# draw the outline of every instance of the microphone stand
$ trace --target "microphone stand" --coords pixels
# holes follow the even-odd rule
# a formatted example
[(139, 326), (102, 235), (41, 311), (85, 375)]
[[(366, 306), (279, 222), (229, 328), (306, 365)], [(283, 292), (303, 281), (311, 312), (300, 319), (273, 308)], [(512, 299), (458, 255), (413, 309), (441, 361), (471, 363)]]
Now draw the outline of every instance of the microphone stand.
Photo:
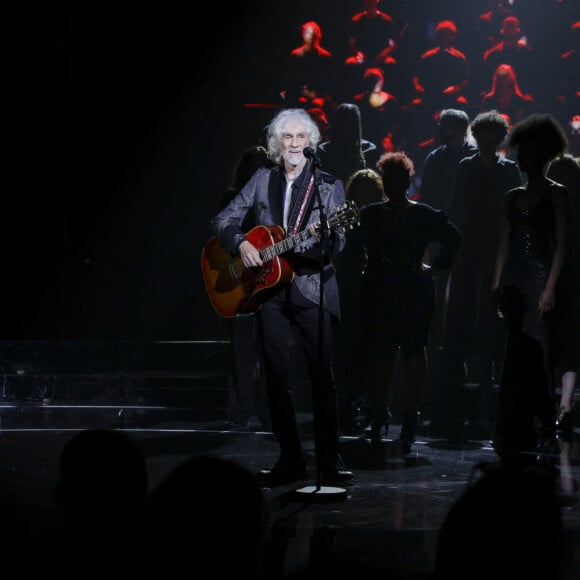
[[(320, 160), (312, 150), (309, 156), (311, 160), (311, 171), (314, 177), (314, 184), (319, 211), (321, 237), (320, 242), (320, 291), (318, 315), (318, 362), (319, 384), (323, 381), (324, 348), (324, 271), (325, 259), (329, 245), (328, 241), (330, 233), (319, 188), (320, 179), (319, 170), (321, 164)], [(321, 485), (321, 473), (318, 453), (315, 449), (316, 463), (316, 486), (308, 485), (293, 491), (303, 501), (345, 501), (347, 494), (347, 490), (341, 487)]]

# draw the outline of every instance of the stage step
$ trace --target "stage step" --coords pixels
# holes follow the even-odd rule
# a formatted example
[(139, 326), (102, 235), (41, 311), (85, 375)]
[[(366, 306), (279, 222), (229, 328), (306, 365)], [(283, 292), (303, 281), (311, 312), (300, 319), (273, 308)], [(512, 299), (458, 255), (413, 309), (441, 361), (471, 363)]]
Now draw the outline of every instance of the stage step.
[(30, 341), (0, 342), (0, 365), (1, 373), (0, 396), (3, 401), (48, 404), (62, 403), (91, 404), (161, 405), (182, 407), (209, 406), (224, 407), (229, 377), (229, 341)]

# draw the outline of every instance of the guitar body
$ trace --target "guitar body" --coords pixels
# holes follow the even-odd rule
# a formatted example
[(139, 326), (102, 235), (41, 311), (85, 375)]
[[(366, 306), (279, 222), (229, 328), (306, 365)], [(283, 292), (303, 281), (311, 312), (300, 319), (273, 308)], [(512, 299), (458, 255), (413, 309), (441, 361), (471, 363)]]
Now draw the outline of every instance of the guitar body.
[[(265, 262), (262, 267), (250, 269), (244, 267), (239, 256), (234, 256), (222, 248), (217, 238), (212, 236), (204, 246), (201, 257), (201, 268), (211, 305), (220, 316), (230, 318), (237, 315), (256, 312), (273, 289), (281, 284), (290, 283), (294, 276), (292, 269), (284, 258), (277, 256)], [(279, 226), (256, 226), (246, 234), (246, 238), (259, 250), (263, 250), (283, 240), (285, 236), (284, 230)]]
[[(284, 229), (278, 225), (253, 227), (245, 236), (260, 253), (263, 263), (261, 267), (246, 269), (239, 256), (234, 256), (222, 248), (216, 236), (209, 239), (202, 249), (201, 260), (201, 268), (206, 288), (212, 307), (222, 317), (231, 318), (237, 315), (255, 313), (279, 285), (288, 284), (294, 279), (294, 273), (288, 262), (280, 255), (294, 248), (298, 242), (306, 241), (312, 234), (309, 228), (286, 238)], [(336, 227), (352, 228), (359, 218), (358, 208), (353, 201), (348, 201), (326, 221), (326, 226), (329, 230)]]

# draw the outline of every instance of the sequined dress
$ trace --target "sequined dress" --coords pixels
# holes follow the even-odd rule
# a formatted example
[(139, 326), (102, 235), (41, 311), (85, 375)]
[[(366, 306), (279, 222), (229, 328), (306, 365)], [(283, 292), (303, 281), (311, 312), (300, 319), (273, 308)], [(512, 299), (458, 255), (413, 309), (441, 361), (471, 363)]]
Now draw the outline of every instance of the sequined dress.
[[(538, 309), (539, 298), (548, 278), (552, 264), (556, 239), (555, 214), (550, 191), (546, 191), (537, 203), (525, 209), (518, 208), (516, 201), (519, 191), (511, 190), (511, 203), (507, 208), (507, 216), (510, 226), (508, 254), (502, 276), (504, 309), (508, 330), (497, 404), (496, 424), (493, 439), (496, 452), (504, 459), (515, 457), (523, 450), (532, 451), (541, 440), (536, 436), (550, 433), (555, 421), (554, 382), (552, 342), (554, 323), (554, 313), (542, 314)], [(506, 304), (511, 305), (506, 313)]]
[(556, 241), (555, 215), (550, 193), (546, 192), (538, 202), (529, 208), (521, 209), (517, 207), (515, 196), (507, 211), (507, 215), (510, 225), (509, 250), (502, 277), (502, 284), (514, 286), (519, 289), (525, 298), (526, 306), (522, 329), (524, 333), (536, 339), (541, 343), (547, 367), (549, 368), (551, 357), (551, 336), (553, 323), (552, 316), (543, 314), (537, 308), (541, 292), (544, 288), (551, 269)]

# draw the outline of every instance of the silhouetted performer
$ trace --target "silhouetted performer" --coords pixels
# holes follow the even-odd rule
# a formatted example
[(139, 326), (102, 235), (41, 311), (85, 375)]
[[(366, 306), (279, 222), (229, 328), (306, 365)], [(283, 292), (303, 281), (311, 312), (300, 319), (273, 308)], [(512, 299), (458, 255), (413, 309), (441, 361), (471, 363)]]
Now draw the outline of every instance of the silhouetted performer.
[[(367, 374), (368, 365), (366, 341), (362, 322), (363, 300), (361, 294), (361, 283), (365, 270), (365, 262), (359, 246), (349, 240), (354, 234), (347, 230), (347, 243), (337, 260), (337, 275), (341, 298), (341, 322), (335, 334), (335, 343), (337, 382), (342, 388), (341, 427), (348, 435), (360, 435), (370, 422)], [(346, 199), (355, 203), (361, 211), (372, 204), (385, 203), (387, 199), (383, 188), (382, 179), (377, 170), (373, 168), (364, 168), (355, 172), (347, 182), (346, 191)]]
[[(580, 111), (580, 20), (576, 20), (571, 26), (571, 46), (559, 56), (559, 63), (555, 66), (558, 71), (556, 79), (557, 84), (556, 91), (556, 101), (558, 108), (558, 115), (561, 122), (568, 122), (574, 115), (578, 116)], [(580, 150), (576, 149), (574, 153), (578, 155)]]
[(332, 53), (321, 45), (322, 37), (322, 31), (320, 25), (315, 21), (311, 20), (303, 23), (300, 27), (303, 44), (291, 50), (288, 65), (288, 78), (286, 92), (286, 98), (287, 106), (301, 106), (305, 108), (318, 107), (328, 111), (333, 102), (333, 85), (335, 81), (335, 74), (334, 57)]
[(350, 100), (352, 95), (361, 91), (364, 71), (369, 68), (379, 68), (390, 74), (396, 69), (397, 62), (394, 56), (397, 46), (395, 38), (395, 23), (393, 17), (379, 9), (380, 0), (362, 0), (363, 10), (354, 14), (348, 22), (347, 31), (347, 54), (342, 71), (343, 100)]
[[(509, 137), (509, 145), (517, 151), (517, 161), (521, 171), (527, 175), (527, 184), (509, 191), (505, 200), (505, 219), (493, 282), (494, 293), (501, 298), (509, 286), (522, 296), (525, 309), (521, 326), (522, 333), (532, 338), (541, 346), (541, 356), (538, 360), (542, 363), (545, 379), (541, 387), (544, 404), (537, 414), (537, 428), (538, 442), (549, 441), (555, 430), (554, 372), (561, 353), (554, 350), (554, 323), (566, 313), (561, 312), (560, 295), (568, 243), (570, 212), (568, 191), (564, 186), (547, 178), (544, 173), (548, 163), (566, 150), (567, 142), (564, 130), (550, 115), (533, 114), (514, 126)], [(519, 362), (505, 353), (500, 390), (511, 390), (517, 378), (512, 371), (513, 365)], [(498, 407), (498, 424), (511, 426), (509, 416), (502, 416)], [(520, 361), (518, 368), (525, 364)]]
[(353, 15), (349, 24), (348, 39), (348, 45), (349, 55), (346, 60), (346, 64), (353, 65), (364, 65), (365, 69), (369, 67), (377, 67), (382, 68), (394, 62), (392, 54), (396, 48), (393, 17), (379, 9), (380, 0), (362, 0), (365, 9)]
[(508, 64), (499, 64), (494, 73), (491, 88), (488, 92), (484, 93), (479, 106), (480, 111), (485, 111), (494, 109), (498, 111), (506, 117), (510, 125), (515, 123), (521, 120), (529, 114), (533, 112), (536, 107), (535, 99), (532, 95), (521, 91), (516, 74), (512, 66)]
[(360, 107), (354, 103), (341, 103), (337, 108), (332, 119), (330, 131), (330, 140), (321, 142), (317, 150), (321, 163), (321, 167), (327, 172), (335, 175), (345, 183), (355, 171), (367, 167), (374, 167), (379, 157), (377, 146), (374, 142), (364, 138)]
[(560, 367), (557, 375), (561, 377), (561, 391), (556, 420), (556, 426), (559, 432), (570, 439), (574, 428), (574, 409), (573, 398), (577, 383), (578, 372), (580, 365), (580, 162), (569, 153), (558, 156), (551, 162), (546, 176), (567, 188), (570, 199), (571, 216), (567, 264), (568, 268), (566, 272), (569, 281), (566, 290), (568, 303), (564, 318), (558, 321), (556, 328), (556, 348), (562, 352)]
[[(466, 111), (459, 109), (443, 109), (438, 119), (438, 146), (427, 154), (423, 167), (419, 191), (421, 202), (439, 210), (448, 211), (449, 202), (453, 194), (453, 188), (459, 163), (463, 158), (471, 156), (477, 152), (477, 147), (468, 141), (467, 134), (469, 123), (469, 117)], [(443, 339), (447, 298), (447, 288), (449, 277), (449, 271), (441, 270), (434, 275), (435, 302), (428, 343), (430, 364), (428, 380), (425, 389), (426, 396), (430, 398), (433, 393), (433, 371), (437, 366)], [(430, 411), (423, 410), (428, 416)], [(426, 405), (430, 406), (429, 400)]]
[(416, 96), (413, 102), (414, 106), (420, 106), (423, 122), (440, 109), (467, 105), (465, 90), (469, 82), (469, 64), (465, 54), (454, 46), (457, 34), (457, 26), (452, 20), (441, 20), (436, 27), (436, 46), (421, 55), (413, 81)]
[(514, 71), (524, 92), (534, 93), (539, 91), (539, 84), (536, 78), (534, 62), (535, 52), (522, 34), (519, 17), (511, 15), (504, 18), (500, 31), (501, 40), (484, 52), (482, 77), (483, 87), (489, 86), (494, 73), (499, 65), (504, 64), (510, 65)]
[[(373, 142), (363, 138), (360, 111), (358, 105), (351, 103), (340, 103), (334, 115), (331, 132), (331, 140), (321, 143), (317, 150), (323, 171), (338, 176), (345, 184), (355, 172), (361, 169), (375, 166), (379, 156), (377, 148)], [(344, 270), (342, 266), (344, 251), (336, 257), (337, 277), (341, 299), (341, 321), (335, 332), (334, 343), (336, 380), (341, 414), (341, 426), (348, 431), (350, 419), (349, 412), (358, 380), (351, 363), (361, 345), (356, 339), (353, 326), (357, 326), (356, 316), (351, 314), (356, 302), (350, 295), (350, 272)]]
[(420, 196), (420, 201), (435, 208), (447, 211), (449, 202), (452, 196), (453, 186), (458, 164), (465, 157), (471, 156), (477, 152), (477, 147), (468, 141), (467, 134), (470, 120), (467, 112), (461, 109), (442, 109), (438, 121), (438, 145), (428, 153), (425, 159), (421, 175)]
[(478, 114), (470, 127), (479, 150), (459, 163), (453, 188), (453, 196), (449, 204), (449, 216), (463, 234), (463, 243), (450, 276), (443, 348), (440, 359), (434, 405), (433, 434), (437, 433), (443, 413), (447, 415), (453, 425), (446, 435), (456, 436), (467, 418), (459, 408), (461, 397), (460, 393), (468, 377), (479, 385), (479, 409), (475, 416), (477, 427), (490, 430), (495, 406), (493, 399), (494, 372), (501, 364), (502, 327), (496, 316), (491, 291), (498, 245), (500, 240), (504, 199), (506, 192), (522, 183), (520, 172), (515, 162), (498, 153), (499, 146), (505, 139), (509, 127), (507, 121), (496, 110)]
[(353, 101), (360, 107), (362, 120), (363, 132), (377, 147), (378, 154), (394, 150), (401, 136), (404, 114), (404, 110), (398, 97), (384, 89), (385, 76), (381, 68), (375, 67), (364, 70), (362, 83), (363, 91), (353, 96)]
[[(321, 483), (344, 481), (352, 477), (352, 472), (341, 469), (338, 445), (339, 441), (337, 399), (332, 358), (332, 323), (340, 318), (339, 293), (332, 259), (344, 248), (345, 234), (341, 226), (326, 232), (326, 224), (320, 225), (321, 209), (328, 218), (345, 204), (343, 182), (331, 174), (313, 171), (314, 159), (309, 161), (304, 153), (306, 147), (315, 148), (320, 140), (320, 132), (314, 121), (304, 109), (286, 109), (278, 113), (268, 126), (267, 139), (269, 157), (276, 165), (271, 169), (259, 169), (233, 200), (210, 221), (223, 248), (235, 255), (239, 255), (245, 269), (256, 274), (256, 286), (262, 284), (261, 295), (260, 324), (264, 348), (266, 383), (272, 429), (280, 447), (280, 455), (273, 467), (262, 472), (260, 476), (265, 483), (277, 485), (306, 478), (306, 464), (290, 387), (291, 372), (289, 350), (291, 324), (296, 326), (306, 360), (311, 384), (315, 445)], [(274, 267), (273, 258), (262, 253), (272, 247), (271, 237), (281, 238), (283, 226), (287, 239), (304, 231), (306, 237), (295, 239), (290, 251), (284, 252), (279, 276), (267, 277)], [(240, 227), (248, 213), (252, 213), (264, 239), (246, 236)], [(320, 324), (321, 274), (324, 278), (322, 339), (319, 332)], [(281, 275), (288, 270), (285, 265), (292, 268), (293, 277)], [(319, 193), (323, 207), (316, 201)], [(324, 234), (324, 247), (319, 243)]]
[[(379, 444), (382, 431), (388, 429), (391, 388), (396, 375), (397, 355), (400, 348), (405, 364), (406, 390), (400, 437), (395, 447), (397, 453), (408, 455), (416, 436), (418, 406), (427, 366), (426, 348), (433, 307), (433, 273), (440, 268), (450, 269), (460, 244), (460, 234), (444, 212), (410, 200), (407, 195), (414, 169), (411, 159), (402, 152), (384, 153), (377, 166), (382, 175), (383, 188), (388, 200), (369, 205), (361, 210), (361, 226), (351, 232), (347, 243), (358, 249), (359, 260), (362, 265), (361, 294), (363, 339), (368, 351), (368, 366), (367, 379), (371, 418), (370, 438), (373, 443)], [(438, 255), (434, 256), (430, 267), (422, 262), (427, 246), (435, 241), (441, 246)]]
[[(263, 370), (262, 349), (256, 319), (259, 314), (251, 313), (232, 317), (228, 320), (230, 329), (230, 345), (231, 369), (226, 406), (227, 428), (233, 430), (244, 430), (248, 428), (250, 419), (256, 411), (263, 425), (268, 423), (263, 390)], [(266, 148), (262, 146), (254, 146), (245, 150), (236, 165), (231, 186), (221, 200), (220, 209), (224, 208), (237, 194), (259, 167), (272, 167)], [(247, 233), (254, 225), (250, 218), (241, 227)]]

